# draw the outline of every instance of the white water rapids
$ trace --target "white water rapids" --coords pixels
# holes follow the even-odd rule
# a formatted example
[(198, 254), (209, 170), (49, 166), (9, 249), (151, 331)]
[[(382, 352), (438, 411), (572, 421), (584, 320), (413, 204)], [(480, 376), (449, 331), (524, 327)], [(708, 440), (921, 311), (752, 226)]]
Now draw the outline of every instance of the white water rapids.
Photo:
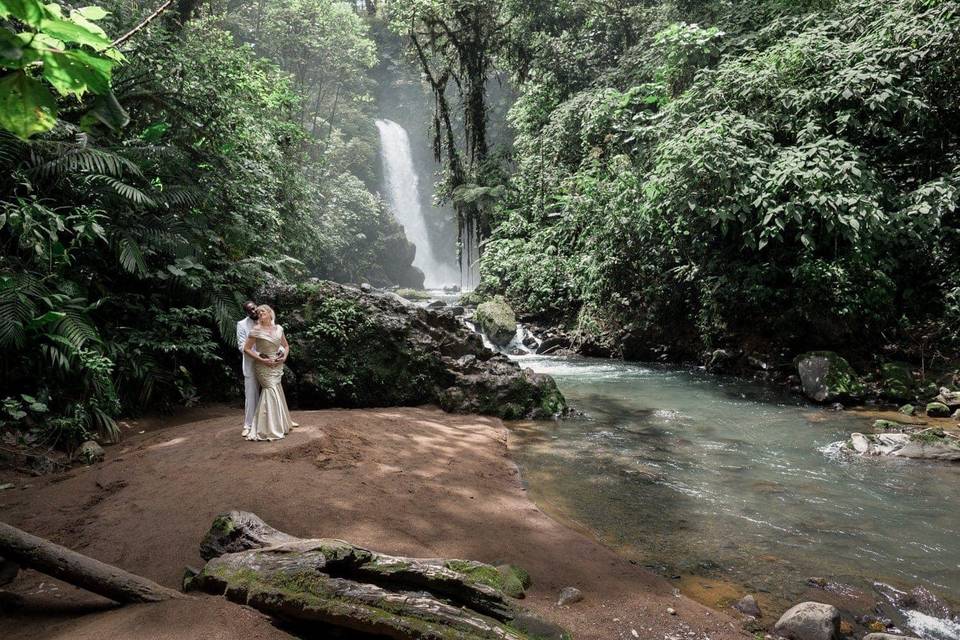
[(399, 124), (390, 120), (382, 119), (376, 121), (381, 141), (381, 156), (386, 184), (388, 202), (398, 222), (404, 227), (407, 239), (417, 247), (413, 264), (425, 274), (425, 288), (436, 288), (461, 283), (461, 275), (457, 266), (438, 259), (430, 240), (419, 192), (419, 179), (414, 163), (407, 131)]

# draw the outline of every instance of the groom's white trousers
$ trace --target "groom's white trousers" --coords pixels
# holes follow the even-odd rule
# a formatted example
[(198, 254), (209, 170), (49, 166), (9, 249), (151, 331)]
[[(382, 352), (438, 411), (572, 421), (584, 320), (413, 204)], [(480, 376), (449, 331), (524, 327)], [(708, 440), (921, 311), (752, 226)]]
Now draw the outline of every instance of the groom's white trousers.
[(244, 428), (248, 429), (253, 426), (254, 418), (259, 397), (260, 389), (259, 383), (255, 374), (244, 376), (245, 390), (245, 407)]

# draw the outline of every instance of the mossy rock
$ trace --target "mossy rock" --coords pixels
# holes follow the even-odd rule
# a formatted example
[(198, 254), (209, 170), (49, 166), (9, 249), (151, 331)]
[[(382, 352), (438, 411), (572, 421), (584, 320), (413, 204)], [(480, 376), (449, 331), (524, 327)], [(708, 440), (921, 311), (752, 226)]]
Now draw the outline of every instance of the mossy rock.
[(882, 419), (879, 419), (874, 422), (873, 428), (879, 430), (897, 430), (901, 429), (905, 426), (901, 423), (894, 421)]
[(916, 385), (911, 368), (908, 364), (899, 362), (890, 362), (880, 365), (880, 392), (883, 397), (894, 400), (902, 400), (914, 397), (916, 393)]
[(931, 402), (926, 405), (926, 415), (929, 417), (949, 417), (951, 414), (948, 406), (939, 402)]
[(513, 310), (503, 297), (498, 296), (493, 299), (483, 303), (478, 306), (474, 316), (474, 320), (481, 331), (496, 345), (501, 347), (507, 345), (516, 334), (516, 318)]
[(905, 404), (898, 409), (898, 412), (905, 415), (912, 416), (915, 414), (916, 408), (913, 404)]
[(866, 389), (854, 370), (846, 360), (833, 351), (814, 351), (797, 356), (794, 361), (806, 396), (817, 402), (831, 402), (839, 400), (852, 400), (860, 398)]
[(406, 288), (400, 288), (395, 291), (396, 294), (408, 300), (417, 301), (427, 300), (431, 298), (431, 294), (429, 292), (421, 290)]

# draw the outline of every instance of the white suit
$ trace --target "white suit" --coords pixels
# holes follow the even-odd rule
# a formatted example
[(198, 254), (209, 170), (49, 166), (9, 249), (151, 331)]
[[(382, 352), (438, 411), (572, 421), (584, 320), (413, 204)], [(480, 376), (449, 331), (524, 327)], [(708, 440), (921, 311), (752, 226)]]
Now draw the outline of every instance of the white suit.
[(260, 392), (260, 387), (254, 372), (254, 363), (252, 357), (242, 352), (248, 336), (256, 324), (253, 319), (247, 317), (237, 322), (237, 339), (238, 347), (242, 354), (242, 370), (244, 377), (245, 401), (245, 410), (243, 434), (245, 437), (252, 426)]

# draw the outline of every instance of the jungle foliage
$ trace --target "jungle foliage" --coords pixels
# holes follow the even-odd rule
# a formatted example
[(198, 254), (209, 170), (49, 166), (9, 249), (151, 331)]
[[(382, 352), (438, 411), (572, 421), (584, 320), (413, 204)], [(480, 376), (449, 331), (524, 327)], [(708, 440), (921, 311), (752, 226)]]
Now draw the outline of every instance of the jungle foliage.
[(233, 339), (241, 302), (270, 276), (386, 280), (383, 266), (407, 241), (370, 186), (375, 183), (376, 152), (368, 71), (375, 61), (375, 48), (364, 23), (348, 4), (321, 0), (185, 3), (113, 46), (111, 39), (129, 31), (156, 8), (152, 3), (114, 0), (97, 7), (46, 6), (34, 0), (0, 0), (0, 85), (4, 85), (0, 141), (0, 346), (3, 350), (0, 428), (18, 425), (17, 438), (68, 447), (95, 434), (108, 439), (118, 437), (116, 418), (149, 408), (189, 404), (233, 390), (239, 357)]
[(709, 2), (689, 0), (549, 3), (519, 0), (500, 5), (510, 14), (498, 18), (523, 39), (506, 38), (494, 53), (497, 67), (511, 72), (521, 94), (508, 116), (516, 134), (508, 187), (495, 208), (482, 260), (483, 290), (504, 293), (521, 311), (567, 320), (590, 331), (609, 329), (636, 342), (669, 344), (685, 356), (754, 339), (788, 349), (838, 347), (866, 352), (883, 348), (906, 357), (954, 357), (960, 350), (960, 107), (955, 92), (960, 83), (960, 5), (948, 0), (878, 0)]

